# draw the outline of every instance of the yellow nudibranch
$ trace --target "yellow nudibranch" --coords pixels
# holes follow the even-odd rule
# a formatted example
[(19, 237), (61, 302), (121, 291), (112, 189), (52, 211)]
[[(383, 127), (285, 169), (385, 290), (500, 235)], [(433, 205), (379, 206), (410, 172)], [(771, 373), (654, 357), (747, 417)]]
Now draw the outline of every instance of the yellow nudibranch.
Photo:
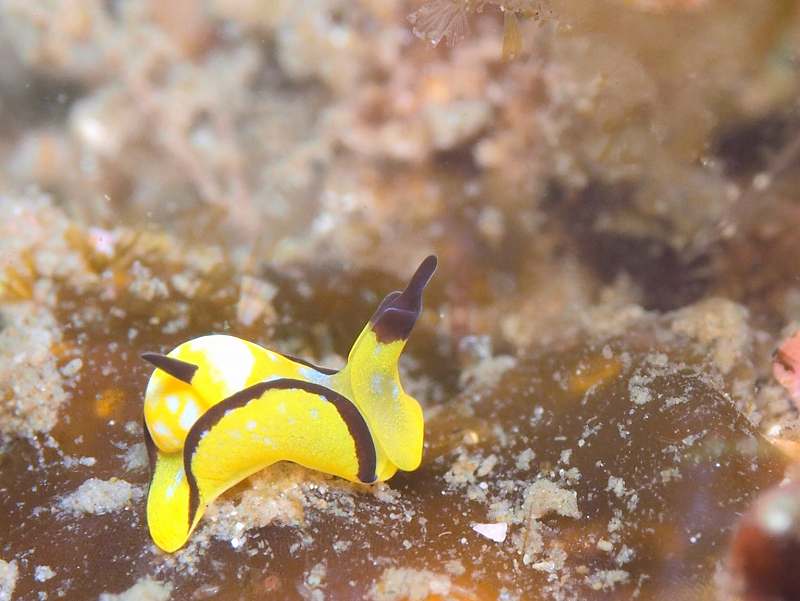
[(147, 523), (155, 544), (170, 553), (184, 546), (211, 501), (245, 478), (277, 461), (286, 460), (355, 482), (372, 483), (389, 479), (399, 470), (414, 471), (421, 463), (424, 425), (420, 404), (402, 390), (397, 362), (422, 308), (422, 294), (436, 267), (435, 256), (425, 258), (404, 290), (387, 294), (353, 345), (344, 368), (338, 371), (322, 368), (232, 336), (210, 335), (187, 341), (166, 354), (146, 353), (141, 356), (156, 367), (147, 385), (144, 404), (144, 434), (151, 465), (151, 480), (147, 502)]

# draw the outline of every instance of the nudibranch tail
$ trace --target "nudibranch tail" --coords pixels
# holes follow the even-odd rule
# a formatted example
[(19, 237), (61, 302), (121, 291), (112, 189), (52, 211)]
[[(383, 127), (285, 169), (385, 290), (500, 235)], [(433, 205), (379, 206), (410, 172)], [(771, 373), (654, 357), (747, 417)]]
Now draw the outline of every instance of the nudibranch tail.
[(150, 533), (155, 544), (164, 551), (171, 553), (183, 546), (199, 520), (189, 521), (189, 488), (185, 472), (182, 453), (164, 453), (158, 449), (147, 498), (147, 520)]

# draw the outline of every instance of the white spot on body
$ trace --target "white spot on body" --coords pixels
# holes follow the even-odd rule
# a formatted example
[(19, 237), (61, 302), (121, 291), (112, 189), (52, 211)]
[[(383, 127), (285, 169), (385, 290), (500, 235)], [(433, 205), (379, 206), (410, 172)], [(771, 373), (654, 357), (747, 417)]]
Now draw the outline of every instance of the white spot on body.
[(153, 426), (154, 433), (161, 435), (168, 436), (172, 435), (172, 432), (168, 426), (162, 422), (156, 421)]
[(188, 400), (180, 416), (179, 421), (180, 427), (186, 431), (189, 430), (198, 418), (200, 414), (199, 410), (196, 404), (193, 400)]
[(302, 377), (309, 382), (320, 385), (327, 386), (328, 384), (329, 376), (315, 370), (306, 366), (299, 368), (299, 372)]
[(210, 366), (213, 379), (219, 381), (222, 386), (224, 396), (229, 396), (243, 388), (252, 371), (255, 361), (253, 354), (246, 342), (235, 337), (224, 335), (212, 335), (199, 338), (189, 343), (193, 351), (204, 353)]
[(149, 380), (146, 389), (146, 395), (157, 394), (161, 391), (163, 381), (163, 377), (159, 371), (154, 371)]
[(168, 409), (172, 414), (177, 414), (180, 406), (180, 399), (175, 395), (168, 395), (165, 400)]
[(268, 437), (264, 437), (263, 440), (264, 445), (267, 446), (274, 446), (274, 442)]
[(156, 421), (153, 425), (152, 432), (157, 439), (161, 442), (160, 447), (165, 445), (168, 447), (180, 445), (180, 441), (170, 428), (164, 423), (160, 421)]
[(151, 377), (148, 382), (145, 393), (145, 403), (154, 410), (161, 396), (162, 386), (162, 379), (156, 371)]
[(310, 417), (313, 419), (318, 419), (319, 417), (319, 411), (316, 409), (311, 409), (309, 412)]
[(182, 481), (184, 477), (184, 472), (181, 468), (177, 473), (172, 483), (167, 487), (166, 494), (167, 498), (172, 498), (177, 488)]
[(277, 412), (283, 415), (285, 415), (287, 410), (286, 406), (284, 402), (282, 402), (278, 404), (276, 408)]
[(249, 431), (254, 431), (257, 427), (257, 422), (254, 420), (249, 420), (246, 424), (246, 429)]
[(400, 395), (400, 392), (399, 387), (397, 383), (393, 383), (392, 392), (392, 398), (394, 399), (398, 399)]
[(377, 396), (381, 396), (383, 394), (384, 390), (383, 378), (382, 378), (381, 374), (373, 374), (371, 381), (371, 389), (373, 394)]

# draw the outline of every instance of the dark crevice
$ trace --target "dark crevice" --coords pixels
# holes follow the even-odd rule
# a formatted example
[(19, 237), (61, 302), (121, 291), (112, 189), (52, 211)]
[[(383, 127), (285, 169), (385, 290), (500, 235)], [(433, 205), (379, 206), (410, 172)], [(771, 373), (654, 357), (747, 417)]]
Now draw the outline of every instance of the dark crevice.
[(798, 115), (790, 113), (773, 113), (758, 118), (742, 121), (735, 121), (733, 125), (721, 129), (715, 137), (712, 148), (712, 153), (721, 160), (726, 173), (733, 178), (751, 177), (767, 169), (771, 160), (782, 150), (797, 133), (800, 126)]
[(710, 257), (706, 255), (695, 256), (681, 253), (667, 242), (668, 225), (663, 223), (655, 224), (666, 231), (664, 237), (651, 237), (599, 229), (599, 223), (621, 210), (628, 213), (636, 209), (631, 205), (632, 187), (628, 185), (611, 185), (595, 182), (576, 195), (568, 195), (556, 184), (551, 187), (545, 207), (560, 223), (582, 262), (605, 283), (610, 283), (622, 273), (626, 273), (641, 290), (643, 307), (649, 310), (668, 311), (687, 305), (701, 298), (709, 288), (709, 282), (705, 274)]

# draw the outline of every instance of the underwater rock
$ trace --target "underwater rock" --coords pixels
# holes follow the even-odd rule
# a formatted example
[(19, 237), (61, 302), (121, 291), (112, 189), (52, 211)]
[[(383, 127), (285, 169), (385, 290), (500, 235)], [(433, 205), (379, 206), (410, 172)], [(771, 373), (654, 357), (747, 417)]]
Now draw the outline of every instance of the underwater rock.
[[(290, 527), (277, 521), (253, 529), (245, 506), (231, 505), (216, 517), (222, 522), (230, 512), (240, 527), (230, 546), (246, 549), (255, 565), (263, 565), (263, 550), (268, 549), (267, 572), (280, 574), (282, 599), (306, 581), (310, 567), (325, 564), (326, 578), (319, 588), (332, 598), (427, 599), (443, 594), (460, 599), (495, 599), (500, 590), (510, 599), (545, 599), (675, 598), (712, 599), (715, 593), (715, 576), (736, 521), (760, 491), (781, 481), (786, 459), (757, 433), (703, 367), (693, 363), (676, 347), (652, 350), (653, 335), (638, 332), (604, 345), (580, 344), (571, 349), (524, 357), (497, 384), (469, 393), (434, 411), (428, 423), (426, 456), (419, 471), (401, 474), (390, 481), (391, 490), (344, 488), (335, 481), (316, 481), (302, 496), (303, 516)], [(258, 500), (258, 492), (250, 490), (247, 507), (273, 500), (274, 490)], [(506, 536), (488, 537), (480, 531), (488, 524), (506, 529)], [(292, 487), (303, 487), (310, 473), (298, 470)], [(254, 573), (245, 580), (263, 594)], [(257, 479), (261, 487), (271, 477), (266, 472)], [(220, 598), (234, 593), (223, 583)]]
[[(713, 598), (715, 572), (737, 518), (759, 491), (782, 478), (786, 460), (759, 435), (709, 375), (675, 348), (652, 350), (640, 332), (599, 347), (581, 344), (571, 350), (523, 358), (496, 386), (460, 400), (430, 422), (429, 451), (421, 472), (394, 479), (406, 502), (411, 495), (427, 522), (428, 558), (461, 560), (471, 581), (486, 585), (487, 590), (502, 588), (524, 598), (547, 599), (667, 598)], [(509, 533), (505, 544), (491, 544), (467, 530), (472, 522), (507, 522)], [(422, 484), (428, 480), (440, 485), (433, 488)]]
[[(267, 563), (286, 585), (301, 581), (303, 567), (325, 563), (328, 575), (321, 590), (333, 598), (385, 598), (389, 589), (393, 599), (417, 598), (419, 579), (408, 574), (434, 574), (439, 587), (428, 595), (444, 590), (459, 599), (493, 599), (499, 589), (511, 598), (556, 599), (660, 598), (691, 594), (696, 598), (711, 598), (714, 576), (737, 518), (759, 491), (781, 480), (785, 460), (753, 428), (702, 369), (683, 362), (679, 348), (669, 354), (653, 351), (633, 336), (601, 347), (581, 346), (563, 352), (524, 358), (496, 386), (458, 398), (429, 421), (427, 454), (421, 469), (392, 479), (394, 499), (387, 500), (330, 485), (314, 503), (305, 502), (304, 522), (298, 529), (272, 525), (247, 533), (239, 544), (252, 551), (266, 547), (274, 553)], [(507, 524), (504, 541), (489, 540), (473, 527), (478, 523)], [(393, 578), (400, 569), (405, 575), (405, 588)], [(236, 517), (248, 529), (246, 514)], [(451, 572), (455, 561), (464, 572)]]
[[(453, 366), (424, 318), (406, 356), (404, 382), (416, 387), (427, 411), (426, 444), (421, 468), (376, 486), (357, 485), (283, 463), (264, 470), (221, 497), (189, 545), (174, 556), (161, 555), (148, 539), (143, 502), (135, 500), (117, 514), (75, 515), (36, 510), (90, 479), (123, 478), (135, 488), (148, 482), (144, 470), (129, 470), (126, 456), (141, 439), (142, 398), (149, 370), (136, 358), (143, 349), (169, 349), (180, 341), (211, 332), (227, 332), (312, 358), (343, 353), (358, 328), (361, 306), (374, 306), (377, 291), (395, 287), (389, 276), (371, 273), (265, 273), (277, 290), (273, 300), (277, 322), (262, 317), (246, 327), (236, 319), (237, 286), (224, 269), (203, 275), (157, 259), (158, 254), (110, 267), (116, 275), (105, 287), (80, 294), (59, 291), (58, 317), (65, 339), (82, 359), (81, 378), (70, 385), (70, 399), (51, 434), (60, 446), (38, 449), (23, 441), (14, 442), (0, 464), (2, 485), (19, 492), (13, 499), (0, 494), (0, 516), (13, 527), (0, 538), (0, 554), (21, 566), (17, 589), (23, 597), (39, 592), (86, 598), (129, 588), (140, 579), (154, 578), (172, 588), (175, 598), (354, 599), (491, 599), (590, 600), (634, 596), (647, 601), (671, 596), (712, 599), (717, 565), (723, 560), (733, 526), (759, 492), (781, 481), (787, 460), (762, 437), (721, 390), (721, 380), (670, 332), (649, 321), (604, 344), (580, 340), (569, 348), (550, 348), (510, 360), (500, 378), (475, 377), (461, 396), (453, 396)], [(167, 295), (138, 295), (129, 282), (144, 269), (162, 283)], [(33, 565), (50, 565), (57, 575), (43, 583), (33, 579)], [(179, 276), (193, 277), (201, 283), (189, 303)], [(98, 458), (96, 463), (67, 462), (60, 453)], [(432, 295), (429, 314), (436, 315), (437, 295)], [(181, 317), (180, 329), (169, 326)], [(333, 314), (348, 318), (331, 322)]]

